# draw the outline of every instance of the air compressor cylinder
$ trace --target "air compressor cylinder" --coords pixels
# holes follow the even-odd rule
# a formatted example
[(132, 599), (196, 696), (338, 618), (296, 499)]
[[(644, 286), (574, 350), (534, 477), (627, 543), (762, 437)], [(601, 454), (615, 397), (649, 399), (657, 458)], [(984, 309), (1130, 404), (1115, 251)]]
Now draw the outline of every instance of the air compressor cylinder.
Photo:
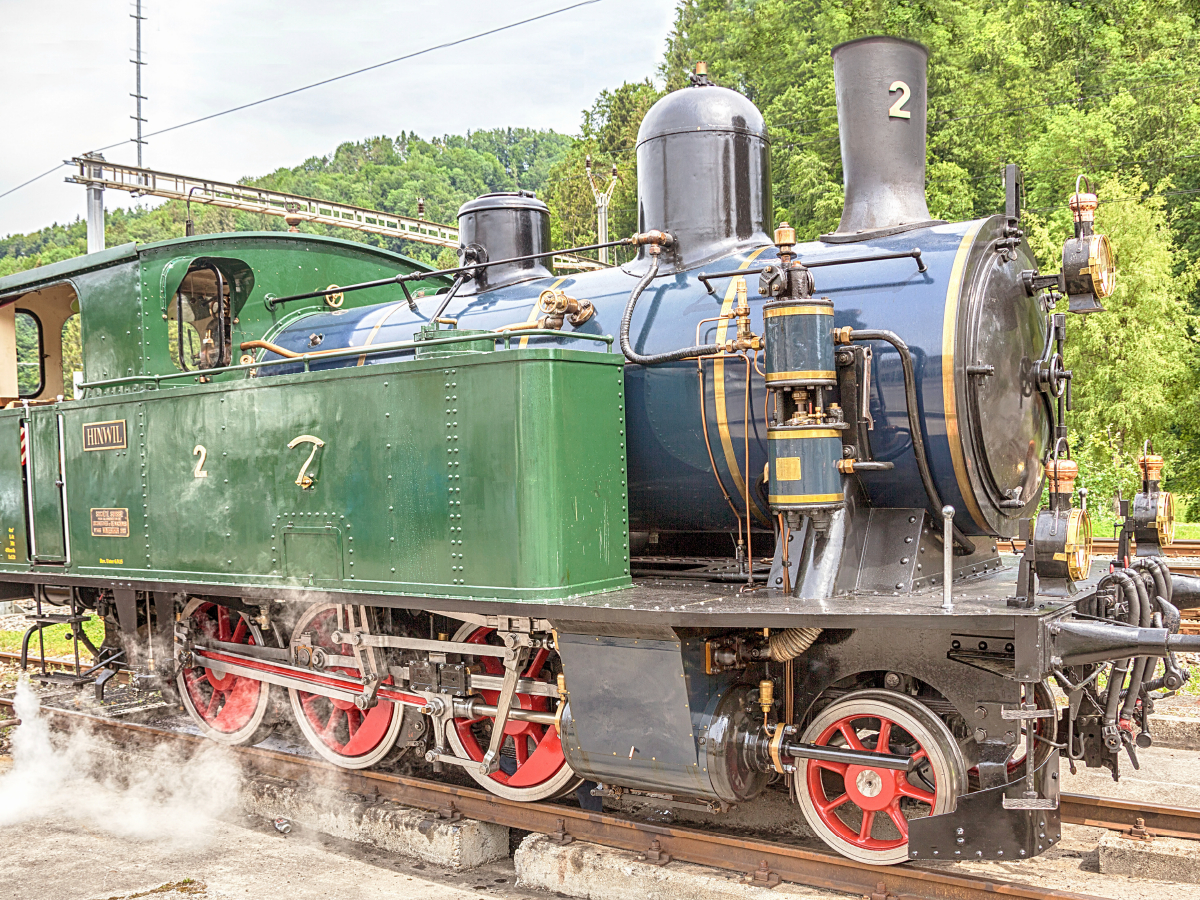
[(805, 512), (839, 506), (844, 500), (841, 477), (836, 465), (842, 457), (842, 443), (839, 430), (823, 425), (781, 425), (768, 428), (769, 474), (769, 502), (774, 511), (796, 511)]
[(836, 375), (832, 334), (834, 315), (834, 305), (826, 299), (811, 299), (799, 300), (787, 299), (763, 305), (766, 379), (767, 388), (830, 386), (836, 385)]

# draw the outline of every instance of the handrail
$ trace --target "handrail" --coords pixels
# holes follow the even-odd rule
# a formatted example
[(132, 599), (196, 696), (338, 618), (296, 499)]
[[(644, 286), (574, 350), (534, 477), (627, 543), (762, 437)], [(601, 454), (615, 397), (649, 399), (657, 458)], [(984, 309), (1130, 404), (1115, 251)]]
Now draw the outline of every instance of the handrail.
[[(304, 362), (304, 372), (309, 372), (310, 361), (345, 357), (378, 355), (406, 349), (426, 348), (441, 345), (466, 343), (485, 340), (504, 341), (506, 351), (511, 348), (512, 331), (507, 329), (497, 333), (466, 335), (457, 335), (418, 341), (402, 341), (370, 346), (321, 351), (314, 353), (212, 369), (153, 375), (128, 376), (120, 378), (81, 383), (78, 387), (84, 390), (128, 384), (153, 383), (156, 387), (163, 381), (191, 378), (210, 378), (216, 375)], [(516, 336), (523, 338), (535, 336), (564, 337), (605, 343), (610, 353), (615, 339), (611, 336), (549, 329), (521, 330)]]

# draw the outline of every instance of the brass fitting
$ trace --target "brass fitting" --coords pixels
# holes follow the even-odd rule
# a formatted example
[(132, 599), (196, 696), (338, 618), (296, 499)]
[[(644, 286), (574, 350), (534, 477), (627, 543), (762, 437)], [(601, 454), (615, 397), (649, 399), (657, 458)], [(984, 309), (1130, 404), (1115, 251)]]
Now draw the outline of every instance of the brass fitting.
[(766, 726), (769, 714), (774, 705), (773, 690), (773, 681), (769, 679), (760, 680), (759, 687), (759, 704), (763, 714), (764, 725)]
[(736, 319), (737, 335), (731, 346), (733, 350), (759, 350), (763, 348), (763, 343), (761, 338), (752, 332), (750, 318), (751, 312), (747, 298), (747, 287), (745, 278), (741, 277), (737, 279), (736, 290), (736, 306), (732, 312)]
[(786, 222), (782, 222), (776, 229), (774, 233), (774, 242), (781, 251), (785, 252), (789, 252), (796, 242), (796, 230)]
[(1098, 199), (1097, 194), (1077, 191), (1069, 197), (1068, 204), (1074, 218), (1079, 221), (1090, 223), (1094, 221), (1095, 212), (1098, 207)]
[(851, 339), (850, 335), (853, 329), (850, 325), (833, 329), (833, 338), (835, 344), (851, 344)]
[(595, 310), (592, 302), (571, 297), (561, 290), (546, 289), (539, 296), (539, 309), (547, 315), (547, 323), (554, 328), (561, 327), (564, 317), (569, 321), (572, 326), (578, 327), (593, 317)]
[(1146, 454), (1139, 457), (1138, 462), (1138, 467), (1149, 481), (1161, 481), (1161, 472), (1164, 466), (1164, 459), (1161, 455), (1153, 454)]
[(1078, 476), (1079, 471), (1077, 463), (1069, 459), (1060, 458), (1051, 460), (1047, 466), (1047, 474), (1050, 484), (1050, 492), (1055, 493), (1073, 493), (1074, 483)]
[(856, 459), (841, 459), (836, 461), (836, 469), (843, 474), (850, 474), (855, 471), (854, 466)]
[(674, 241), (673, 237), (668, 233), (657, 230), (650, 230), (643, 233), (636, 233), (629, 239), (632, 246), (650, 245), (655, 246), (668, 247), (672, 245)]

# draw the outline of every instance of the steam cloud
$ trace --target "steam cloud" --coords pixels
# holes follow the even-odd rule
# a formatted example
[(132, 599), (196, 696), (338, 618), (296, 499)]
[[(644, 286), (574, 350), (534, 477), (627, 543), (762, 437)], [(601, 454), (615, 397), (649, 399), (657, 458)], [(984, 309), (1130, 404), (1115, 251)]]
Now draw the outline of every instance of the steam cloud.
[(0, 779), (0, 827), (39, 819), (70, 820), (91, 829), (102, 830), (121, 838), (201, 844), (215, 831), (216, 820), (236, 806), (240, 779), (237, 767), (220, 745), (205, 745), (187, 757), (165, 745), (134, 755), (98, 738), (85, 728), (53, 733), (41, 711), (40, 701), (25, 678), (18, 685), (13, 706), (22, 723), (13, 734), (13, 768)]

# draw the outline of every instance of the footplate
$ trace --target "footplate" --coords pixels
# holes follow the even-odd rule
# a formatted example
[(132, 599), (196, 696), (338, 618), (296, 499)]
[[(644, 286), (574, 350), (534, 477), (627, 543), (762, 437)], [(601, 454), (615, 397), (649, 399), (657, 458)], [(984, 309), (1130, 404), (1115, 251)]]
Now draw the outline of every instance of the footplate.
[(1054, 808), (1030, 808), (1022, 795), (1026, 786), (1023, 778), (1009, 784), (960, 796), (954, 812), (909, 820), (909, 860), (1005, 860), (1030, 858), (1046, 850), (1061, 838), (1061, 815), (1058, 807), (1059, 787), (1059, 754), (1055, 749), (1034, 774), (1040, 797), (1037, 802)]

